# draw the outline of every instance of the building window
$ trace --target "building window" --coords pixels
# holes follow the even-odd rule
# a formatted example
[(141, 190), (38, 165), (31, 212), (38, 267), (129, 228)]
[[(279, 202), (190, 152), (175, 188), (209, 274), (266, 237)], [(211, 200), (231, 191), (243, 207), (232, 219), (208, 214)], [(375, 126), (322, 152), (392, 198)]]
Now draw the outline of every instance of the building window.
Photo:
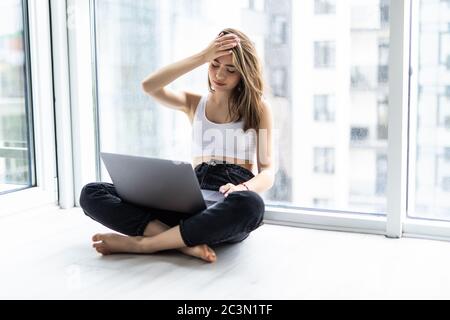
[(327, 148), (318, 147), (314, 148), (314, 172), (316, 173), (329, 174), (334, 174), (335, 169), (334, 165), (335, 161), (335, 152), (334, 148)]
[(320, 122), (333, 122), (335, 119), (335, 99), (334, 95), (314, 95), (314, 120)]
[(336, 0), (315, 0), (314, 9), (314, 11), (316, 15), (323, 14), (332, 14), (336, 13)]
[(365, 127), (352, 127), (351, 130), (351, 140), (354, 141), (360, 141), (367, 140), (369, 135), (369, 129)]
[(315, 68), (335, 68), (335, 42), (331, 41), (326, 41), (324, 42), (314, 42), (314, 62)]
[(272, 88), (274, 96), (282, 97), (286, 97), (287, 96), (286, 92), (287, 78), (286, 68), (277, 68), (272, 71), (271, 80), (272, 78)]
[(256, 11), (260, 11), (260, 12), (264, 11), (264, 0), (248, 0), (248, 5), (249, 9)]
[(445, 162), (450, 163), (450, 147), (445, 147), (444, 150), (444, 158)]
[(415, 181), (414, 204), (408, 211), (408, 215), (417, 218), (444, 220), (450, 221), (450, 208), (448, 195), (442, 192), (450, 192), (450, 165), (449, 161), (450, 143), (447, 137), (448, 131), (443, 129), (446, 125), (447, 119), (450, 115), (449, 101), (450, 97), (450, 83), (446, 77), (449, 64), (450, 46), (449, 19), (448, 14), (450, 1), (432, 1), (420, 0), (419, 4), (421, 13), (417, 15), (417, 26), (414, 30), (412, 37), (417, 39), (418, 46), (415, 50), (414, 55), (419, 57), (416, 76), (410, 87), (419, 89), (415, 98), (417, 110), (414, 115), (418, 124), (415, 136), (409, 143), (415, 144), (416, 157), (412, 156), (412, 160), (417, 159), (415, 166), (415, 172), (410, 172)]
[(391, 0), (381, 0), (380, 3), (380, 22), (382, 27), (389, 26), (389, 22), (390, 18), (389, 19), (390, 13), (390, 5), (389, 1)]
[(388, 107), (389, 103), (388, 102), (388, 95), (384, 94), (381, 94), (377, 102), (377, 139), (380, 140), (387, 140), (388, 138)]
[(447, 130), (450, 130), (450, 116), (446, 116), (444, 121), (444, 125)]
[(388, 82), (388, 74), (389, 68), (388, 70), (388, 65), (379, 65), (378, 68), (378, 83), (381, 84), (387, 84)]
[(387, 178), (387, 170), (388, 166), (387, 159), (387, 155), (385, 154), (378, 154), (376, 160), (376, 194), (380, 196), (386, 194)]
[(446, 176), (448, 177), (443, 177), (441, 184), (441, 189), (445, 192), (450, 192), (450, 177)]
[(272, 28), (271, 39), (273, 44), (281, 45), (287, 43), (287, 25), (286, 16), (276, 15), (274, 16), (273, 17), (272, 24)]

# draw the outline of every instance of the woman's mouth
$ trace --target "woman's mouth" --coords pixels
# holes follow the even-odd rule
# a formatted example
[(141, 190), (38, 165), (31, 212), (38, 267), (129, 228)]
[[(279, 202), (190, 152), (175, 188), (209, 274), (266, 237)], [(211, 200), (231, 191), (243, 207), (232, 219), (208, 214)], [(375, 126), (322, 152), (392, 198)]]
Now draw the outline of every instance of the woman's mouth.
[(218, 82), (213, 80), (213, 83), (218, 86), (223, 86), (226, 84), (220, 83)]

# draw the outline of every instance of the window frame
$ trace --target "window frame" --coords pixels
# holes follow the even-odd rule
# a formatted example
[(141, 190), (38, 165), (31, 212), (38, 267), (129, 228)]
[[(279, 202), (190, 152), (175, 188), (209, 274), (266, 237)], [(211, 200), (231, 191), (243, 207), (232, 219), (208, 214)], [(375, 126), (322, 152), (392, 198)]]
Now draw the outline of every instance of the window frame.
[(25, 49), (29, 51), (26, 55), (29, 64), (27, 68), (27, 96), (29, 108), (28, 116), (33, 125), (28, 127), (32, 134), (32, 146), (34, 150), (34, 182), (32, 187), (0, 195), (0, 216), (4, 216), (45, 205), (52, 205), (56, 204), (58, 197), (54, 125), (53, 84), (50, 26), (50, 7), (37, 0), (22, 0), (24, 16), (28, 20), (24, 23)]
[[(371, 214), (360, 212), (346, 212), (331, 210), (322, 210), (309, 208), (287, 207), (275, 205), (267, 205), (265, 220), (269, 223), (291, 226), (386, 235), (391, 238), (396, 238), (418, 234), (432, 237), (432, 230), (436, 230), (435, 235), (450, 238), (450, 223), (436, 223), (428, 228), (424, 228), (420, 221), (410, 221), (406, 216), (406, 210), (411, 204), (411, 193), (412, 184), (407, 190), (407, 182), (411, 183), (411, 179), (408, 180), (407, 172), (413, 170), (413, 164), (409, 163), (407, 155), (411, 156), (412, 148), (408, 148), (408, 132), (413, 133), (413, 124), (409, 123), (408, 128), (408, 113), (414, 114), (414, 101), (408, 95), (410, 88), (409, 83), (410, 55), (414, 55), (410, 50), (411, 13), (413, 0), (405, 1), (391, 1), (390, 13), (389, 92), (389, 99), (390, 103), (388, 121), (389, 134), (387, 154), (388, 158), (387, 209), (385, 216)], [(89, 6), (92, 14), (94, 0), (82, 0), (85, 7)], [(97, 159), (89, 165), (95, 168), (99, 155), (94, 155)], [(99, 139), (94, 131), (90, 137), (92, 139)], [(91, 34), (91, 43), (95, 43), (95, 34)], [(92, 47), (93, 61), (95, 62), (95, 47)], [(296, 2), (293, 2), (293, 11), (298, 10)], [(292, 29), (296, 28), (297, 21), (293, 21)], [(91, 31), (95, 21), (95, 17), (91, 22)], [(70, 66), (80, 68), (80, 66), (75, 64)], [(96, 101), (94, 92), (92, 99)], [(96, 109), (95, 102), (92, 108)], [(293, 65), (293, 70), (297, 67)]]
[(0, 192), (0, 196), (11, 193), (35, 187), (36, 185), (36, 171), (34, 139), (33, 109), (31, 73), (30, 45), (28, 7), (27, 0), (21, 0), (22, 21), (23, 29), (23, 37), (22, 41), (24, 52), (24, 68), (23, 72), (24, 78), (24, 89), (25, 119), (27, 131), (27, 152), (26, 152), (28, 159), (28, 172), (30, 177), (28, 181), (31, 185), (24, 186), (17, 188)]
[[(409, 143), (409, 159), (410, 159), (408, 171), (408, 192), (407, 211), (403, 220), (403, 231), (402, 236), (406, 237), (421, 238), (450, 241), (450, 221), (420, 218), (408, 216), (409, 212), (414, 212), (415, 205), (416, 173), (416, 168), (415, 161), (417, 153), (417, 143)], [(411, 12), (411, 48), (410, 52), (411, 58), (411, 72), (410, 79), (411, 83), (410, 94), (410, 99), (409, 134), (414, 140), (417, 136), (417, 100), (419, 88), (414, 84), (418, 83), (418, 72), (415, 71), (419, 69), (419, 46), (418, 37), (413, 37), (420, 33), (419, 22), (419, 10), (420, 6), (419, 1), (412, 1)]]

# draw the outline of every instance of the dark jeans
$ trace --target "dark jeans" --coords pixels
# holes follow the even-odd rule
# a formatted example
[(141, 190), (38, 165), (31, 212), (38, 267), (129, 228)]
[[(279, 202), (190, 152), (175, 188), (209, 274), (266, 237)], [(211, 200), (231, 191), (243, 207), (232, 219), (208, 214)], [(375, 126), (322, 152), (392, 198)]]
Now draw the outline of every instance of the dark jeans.
[[(149, 222), (156, 219), (171, 227), (179, 225), (182, 238), (187, 246), (206, 244), (212, 246), (225, 243), (232, 243), (239, 242), (247, 238), (250, 232), (254, 230), (262, 224), (265, 207), (263, 199), (256, 193), (252, 191), (239, 191), (231, 193), (223, 200), (194, 215), (188, 215), (184, 213), (141, 207), (123, 201), (117, 193), (113, 184), (107, 183), (89, 183), (82, 189), (80, 197), (80, 204), (86, 215), (113, 230), (131, 236), (142, 236), (145, 229)], [(228, 183), (238, 184), (249, 180), (255, 176), (248, 170), (238, 165), (226, 163), (207, 162), (199, 165), (194, 169), (201, 188), (218, 191), (219, 187)]]

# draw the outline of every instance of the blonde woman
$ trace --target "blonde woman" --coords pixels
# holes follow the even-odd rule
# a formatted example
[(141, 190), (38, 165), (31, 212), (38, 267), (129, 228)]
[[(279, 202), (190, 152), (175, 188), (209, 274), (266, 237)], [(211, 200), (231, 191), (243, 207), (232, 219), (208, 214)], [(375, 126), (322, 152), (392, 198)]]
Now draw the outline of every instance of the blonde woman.
[[(213, 247), (222, 244), (239, 242), (247, 238), (250, 233), (262, 224), (265, 205), (259, 194), (271, 188), (274, 181), (274, 172), (272, 156), (272, 116), (270, 108), (263, 98), (263, 81), (261, 64), (253, 44), (245, 34), (235, 29), (225, 29), (202, 52), (167, 66), (149, 75), (142, 83), (143, 91), (167, 107), (186, 113), (193, 127), (193, 165), (201, 188), (219, 191), (224, 194), (224, 199), (196, 214), (188, 217), (184, 214), (134, 206), (121, 200), (112, 184), (106, 183), (92, 183), (85, 186), (81, 192), (80, 203), (86, 215), (108, 227), (123, 234), (97, 234), (93, 236), (93, 247), (103, 255), (115, 253), (152, 253), (164, 250), (177, 249), (186, 254), (211, 262), (217, 259)], [(185, 91), (176, 92), (166, 87), (176, 79), (205, 63), (209, 63), (208, 76), (209, 94), (203, 96)]]

